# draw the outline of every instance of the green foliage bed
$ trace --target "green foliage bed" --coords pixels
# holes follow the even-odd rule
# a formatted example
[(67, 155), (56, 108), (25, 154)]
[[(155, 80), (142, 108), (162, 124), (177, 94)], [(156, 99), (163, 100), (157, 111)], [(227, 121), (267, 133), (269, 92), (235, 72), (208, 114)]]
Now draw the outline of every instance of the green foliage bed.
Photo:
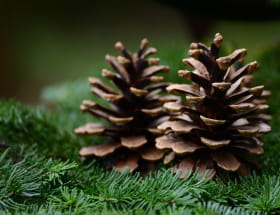
[[(253, 173), (252, 177), (232, 179), (226, 182), (218, 178), (211, 180), (203, 179), (199, 181), (197, 175), (189, 176), (182, 180), (168, 169), (162, 169), (143, 178), (137, 173), (131, 174), (127, 172), (121, 174), (117, 172), (106, 172), (97, 160), (87, 163), (82, 163), (79, 159), (78, 150), (81, 146), (90, 144), (93, 140), (97, 143), (103, 140), (99, 138), (78, 137), (71, 131), (76, 127), (88, 121), (93, 121), (91, 117), (80, 113), (79, 106), (81, 100), (90, 98), (89, 87), (86, 83), (86, 79), (47, 88), (43, 93), (42, 98), (52, 107), (27, 107), (14, 101), (0, 101), (0, 214), (121, 214), (276, 214), (280, 214), (280, 128), (279, 107), (280, 95), (278, 91), (280, 80), (280, 47), (275, 44), (253, 57), (261, 63), (261, 69), (256, 74), (256, 83), (262, 83), (274, 94), (269, 101), (270, 107), (270, 113), (273, 117), (271, 123), (273, 131), (264, 137), (265, 147), (265, 154), (259, 158), (263, 170)], [(165, 59), (166, 63), (171, 64), (175, 69), (168, 80), (175, 81), (177, 76), (176, 70), (181, 65), (176, 65), (173, 57)]]

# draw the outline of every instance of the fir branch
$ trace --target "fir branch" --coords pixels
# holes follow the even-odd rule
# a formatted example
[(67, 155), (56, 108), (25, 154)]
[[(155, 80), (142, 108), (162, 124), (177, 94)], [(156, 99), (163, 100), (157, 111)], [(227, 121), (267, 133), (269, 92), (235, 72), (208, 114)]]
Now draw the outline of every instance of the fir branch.
[(36, 147), (39, 153), (56, 157), (66, 158), (73, 157), (78, 157), (77, 149), (79, 148), (79, 143), (83, 139), (79, 139), (73, 134), (64, 130), (63, 127), (60, 127), (55, 120), (52, 113), (46, 112), (39, 108), (29, 108), (25, 107), (19, 103), (11, 100), (7, 102), (0, 102), (0, 140), (4, 147), (24, 145), (23, 144)]

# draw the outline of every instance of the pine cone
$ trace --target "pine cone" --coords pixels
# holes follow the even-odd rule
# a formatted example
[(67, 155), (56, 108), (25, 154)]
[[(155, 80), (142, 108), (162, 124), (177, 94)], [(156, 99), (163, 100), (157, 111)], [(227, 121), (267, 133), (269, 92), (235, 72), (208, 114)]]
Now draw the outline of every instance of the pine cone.
[(163, 110), (162, 106), (163, 102), (170, 101), (174, 101), (178, 98), (174, 96), (160, 96), (159, 93), (165, 90), (167, 83), (163, 83), (163, 76), (155, 76), (157, 73), (170, 71), (168, 66), (156, 65), (160, 62), (158, 58), (146, 58), (156, 52), (156, 48), (147, 48), (148, 40), (143, 38), (138, 53), (132, 54), (125, 48), (120, 41), (115, 44), (116, 49), (121, 52), (123, 56), (114, 57), (106, 54), (105, 59), (116, 72), (115, 74), (106, 69), (102, 69), (102, 75), (113, 83), (118, 90), (116, 90), (106, 85), (97, 78), (89, 78), (89, 82), (93, 87), (91, 91), (94, 94), (108, 101), (111, 105), (110, 109), (92, 101), (83, 101), (81, 108), (82, 111), (90, 113), (95, 116), (107, 120), (111, 125), (107, 126), (100, 124), (90, 123), (75, 129), (76, 134), (83, 135), (102, 135), (108, 137), (109, 141), (104, 144), (85, 147), (80, 150), (80, 156), (85, 157), (92, 156), (105, 157), (112, 162), (115, 169), (121, 170), (126, 166), (132, 171), (136, 170), (140, 166), (145, 169), (150, 166), (150, 162), (142, 162), (143, 160), (150, 161), (156, 161), (161, 159), (165, 153), (155, 148), (155, 136), (161, 132), (157, 127), (158, 125), (169, 118), (168, 114)]
[(167, 87), (167, 92), (175, 92), (186, 96), (186, 101), (168, 102), (163, 106), (170, 111), (171, 118), (157, 127), (166, 133), (156, 139), (156, 148), (168, 151), (164, 158), (164, 164), (172, 164), (175, 170), (182, 169), (182, 179), (190, 171), (204, 173), (208, 170), (208, 177), (214, 177), (217, 172), (223, 173), (239, 171), (241, 174), (248, 175), (250, 171), (249, 167), (256, 167), (257, 165), (252, 155), (258, 155), (263, 153), (263, 143), (258, 139), (265, 133), (270, 132), (271, 128), (264, 122), (271, 119), (271, 116), (264, 113), (268, 106), (265, 99), (271, 92), (263, 90), (264, 86), (260, 86), (249, 88), (249, 84), (253, 81), (251, 74), (257, 70), (258, 66), (257, 62), (252, 62), (242, 67), (244, 57), (246, 54), (246, 49), (238, 49), (228, 56), (223, 57), (219, 57), (219, 49), (223, 39), (222, 35), (217, 32), (210, 47), (200, 43), (191, 43), (189, 52), (190, 58), (182, 60), (186, 66), (193, 68), (192, 71), (182, 70), (178, 72), (179, 76), (191, 81), (191, 84), (173, 84)]

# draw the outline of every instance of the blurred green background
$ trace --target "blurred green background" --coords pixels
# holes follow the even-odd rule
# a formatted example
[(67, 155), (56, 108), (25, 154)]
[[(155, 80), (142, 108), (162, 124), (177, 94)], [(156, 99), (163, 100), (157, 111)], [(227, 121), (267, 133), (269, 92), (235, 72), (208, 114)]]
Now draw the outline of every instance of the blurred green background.
[[(173, 67), (169, 76), (177, 76), (176, 70), (183, 67), (181, 60), (185, 55), (190, 41), (209, 41), (217, 31), (222, 33), (229, 48), (247, 48), (249, 53), (248, 59), (256, 58), (258, 54), (270, 47), (279, 44), (280, 38), (279, 1), (275, 0), (267, 0), (267, 8), (260, 8), (251, 1), (244, 5), (237, 5), (242, 1), (236, 0), (237, 7), (221, 5), (221, 1), (212, 1), (207, 3), (204, 8), (186, 1), (123, 1), (37, 1), (32, 0), (20, 1), (7, 1), (0, 1), (1, 26), (0, 31), (0, 98), (6, 98), (13, 97), (25, 103), (39, 103), (41, 90), (46, 86), (65, 81), (83, 78), (90, 76), (98, 76), (102, 67), (107, 67), (104, 59), (105, 53), (116, 54), (114, 43), (120, 39), (130, 50), (136, 50), (139, 42), (143, 37), (147, 37), (158, 50), (157, 56), (161, 57), (163, 63), (168, 64)], [(270, 12), (265, 16), (266, 10)], [(203, 1), (199, 3), (203, 5)]]

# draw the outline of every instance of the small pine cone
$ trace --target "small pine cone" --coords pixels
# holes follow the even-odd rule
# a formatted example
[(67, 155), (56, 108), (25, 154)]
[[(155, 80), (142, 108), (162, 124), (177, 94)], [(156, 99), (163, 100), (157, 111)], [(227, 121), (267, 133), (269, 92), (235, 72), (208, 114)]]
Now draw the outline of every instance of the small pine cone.
[[(115, 85), (116, 90), (106, 85), (100, 80), (96, 78), (89, 78), (89, 82), (93, 87), (90, 91), (97, 96), (108, 101), (111, 106), (110, 108), (103, 106), (92, 101), (83, 101), (81, 108), (82, 112), (87, 112), (97, 117), (105, 119), (109, 122), (109, 127), (101, 124), (90, 123), (75, 129), (75, 133), (81, 135), (102, 135), (110, 139), (107, 143), (85, 147), (80, 150), (80, 156), (85, 157), (91, 156), (106, 157), (115, 169), (120, 170), (127, 166), (132, 172), (140, 167), (142, 170), (149, 169), (152, 161), (160, 160), (165, 153), (155, 148), (155, 138), (161, 131), (156, 127), (164, 121), (168, 120), (169, 117), (162, 107), (163, 102), (176, 100), (177, 96), (160, 96), (159, 93), (165, 90), (167, 83), (163, 83), (163, 77), (155, 74), (169, 71), (169, 67), (158, 65), (160, 59), (156, 58), (146, 58), (156, 52), (156, 49), (152, 47), (148, 48), (148, 40), (143, 38), (138, 53), (132, 54), (125, 48), (120, 41), (115, 44), (116, 49), (121, 52), (123, 56), (113, 57), (115, 56), (106, 55), (105, 59), (116, 73), (114, 73), (106, 69), (102, 69), (102, 75), (109, 80)], [(144, 160), (151, 162), (142, 162)]]
[(221, 34), (217, 33), (210, 47), (200, 43), (191, 43), (189, 52), (190, 58), (182, 60), (186, 66), (193, 68), (193, 71), (183, 70), (179, 71), (179, 76), (191, 81), (193, 84), (172, 84), (166, 88), (168, 92), (173, 92), (185, 95), (187, 101), (168, 102), (163, 105), (170, 112), (171, 118), (157, 127), (166, 133), (156, 139), (156, 147), (161, 150), (166, 150), (167, 152), (164, 158), (164, 164), (171, 164), (175, 170), (182, 169), (181, 177), (184, 178), (189, 171), (204, 173), (208, 170), (208, 177), (210, 178), (215, 176), (217, 172), (223, 173), (239, 171), (242, 175), (247, 175), (250, 173), (249, 166), (258, 166), (252, 155), (258, 155), (263, 153), (263, 143), (258, 139), (265, 133), (270, 132), (271, 128), (265, 122), (271, 119), (271, 116), (264, 113), (267, 108), (266, 98), (271, 92), (263, 90), (264, 86), (259, 86), (251, 88), (248, 86), (252, 81), (251, 73), (255, 72), (258, 68), (257, 62), (252, 62), (242, 67), (244, 57), (246, 54), (246, 49), (240, 49), (236, 50), (230, 55), (223, 57), (219, 57), (219, 49), (223, 38)]

